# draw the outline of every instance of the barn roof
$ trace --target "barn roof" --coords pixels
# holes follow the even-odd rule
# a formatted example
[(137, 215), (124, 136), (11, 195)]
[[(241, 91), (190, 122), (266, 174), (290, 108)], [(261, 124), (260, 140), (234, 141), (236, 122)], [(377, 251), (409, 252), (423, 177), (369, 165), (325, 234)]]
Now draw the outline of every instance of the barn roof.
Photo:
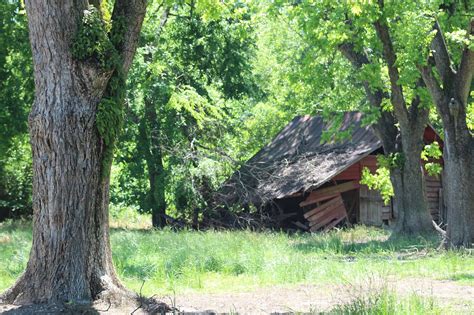
[[(263, 148), (238, 170), (232, 176), (223, 186), (220, 190), (218, 199), (222, 202), (229, 203), (247, 203), (262, 204), (277, 198), (282, 198), (300, 192), (312, 190), (320, 186), (352, 165), (383, 145), (373, 132), (370, 126), (364, 126), (361, 121), (362, 115), (358, 112), (348, 112), (343, 115), (342, 124), (339, 119), (325, 120), (320, 116), (299, 116), (295, 118), (267, 145)], [(351, 135), (339, 141), (322, 141), (323, 132), (340, 125), (338, 134), (344, 131)]]

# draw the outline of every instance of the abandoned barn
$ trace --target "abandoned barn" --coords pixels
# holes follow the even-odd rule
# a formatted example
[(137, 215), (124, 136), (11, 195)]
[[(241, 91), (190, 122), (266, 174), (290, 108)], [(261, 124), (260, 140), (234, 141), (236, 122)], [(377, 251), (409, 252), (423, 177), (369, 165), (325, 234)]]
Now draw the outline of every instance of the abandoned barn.
[[(253, 205), (272, 220), (277, 227), (285, 229), (300, 229), (313, 232), (331, 229), (341, 223), (376, 225), (392, 224), (396, 216), (393, 203), (385, 205), (379, 192), (371, 190), (365, 185), (360, 184), (363, 169), (367, 168), (373, 173), (377, 168), (377, 154), (384, 154), (382, 145), (370, 126), (362, 125), (362, 114), (358, 112), (347, 112), (339, 119), (325, 121), (322, 117), (299, 116), (294, 119), (267, 145), (241, 167), (224, 185), (221, 190), (222, 200), (228, 204), (238, 204), (244, 206)], [(444, 215), (441, 178), (425, 175), (428, 203), (430, 212), (435, 220), (442, 220)], [(425, 129), (424, 140), (426, 144), (436, 141), (443, 143), (431, 126)], [(346, 135), (339, 140), (326, 140), (329, 131), (339, 130), (331, 134)]]

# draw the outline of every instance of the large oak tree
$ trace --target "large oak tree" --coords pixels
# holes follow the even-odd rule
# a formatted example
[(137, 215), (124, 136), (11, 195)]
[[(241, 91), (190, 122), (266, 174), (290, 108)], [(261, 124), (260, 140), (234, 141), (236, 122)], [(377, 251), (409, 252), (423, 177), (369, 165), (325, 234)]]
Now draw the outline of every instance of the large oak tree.
[(23, 303), (88, 302), (98, 299), (112, 298), (128, 293), (117, 278), (112, 262), (108, 226), (109, 176), (115, 139), (119, 129), (122, 114), (124, 82), (134, 55), (146, 7), (146, 0), (116, 0), (109, 21), (105, 6), (99, 1), (27, 0), (26, 5), (34, 66), (35, 98), (29, 121), (33, 159), (33, 206), (34, 210), (33, 243), (26, 271), (13, 286), (0, 297), (3, 303)]
[(472, 80), (474, 72), (474, 18), (470, 19), (467, 30), (461, 37), (463, 44), (461, 49), (453, 47), (450, 52), (440, 24), (437, 20), (434, 27), (435, 36), (431, 44), (430, 55), (428, 62), (419, 66), (420, 71), (437, 109), (442, 121), (444, 131), (445, 191), (447, 211), (447, 225), (446, 246), (451, 247), (474, 247), (474, 136), (467, 123), (467, 114), (470, 94), (472, 90)]

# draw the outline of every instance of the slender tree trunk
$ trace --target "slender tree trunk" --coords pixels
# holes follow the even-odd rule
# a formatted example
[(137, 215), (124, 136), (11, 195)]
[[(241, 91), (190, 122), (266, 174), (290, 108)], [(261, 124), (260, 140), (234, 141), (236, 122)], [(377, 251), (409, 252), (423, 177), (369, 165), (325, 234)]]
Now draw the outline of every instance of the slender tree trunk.
[(164, 188), (164, 172), (162, 163), (161, 158), (157, 162), (158, 164), (151, 170), (149, 166), (150, 196), (150, 203), (152, 211), (152, 223), (153, 227), (160, 228), (166, 226), (166, 204)]
[(165, 177), (160, 138), (160, 125), (154, 104), (149, 97), (145, 97), (145, 125), (148, 130), (148, 138), (146, 151), (147, 151), (145, 155), (148, 169), (148, 175), (150, 187), (147, 198), (148, 205), (152, 211), (152, 226), (159, 228), (164, 227), (166, 224), (165, 216), (166, 212), (165, 187)]
[[(74, 59), (70, 49), (73, 38), (88, 1), (30, 1), (26, 2), (33, 55), (36, 93), (29, 121), (33, 159), (33, 243), (26, 271), (13, 286), (0, 297), (0, 301), (7, 303), (27, 303), (88, 302), (98, 299), (117, 300), (118, 295), (133, 296), (119, 283), (112, 263), (108, 227), (109, 171), (111, 161), (107, 157), (107, 145), (99, 133), (96, 124), (98, 105), (107, 88), (111, 72), (105, 72), (95, 64)], [(125, 30), (122, 56), (124, 73), (128, 71), (145, 11), (145, 3), (141, 1), (126, 2), (117, 0), (113, 12), (128, 17), (128, 25)]]

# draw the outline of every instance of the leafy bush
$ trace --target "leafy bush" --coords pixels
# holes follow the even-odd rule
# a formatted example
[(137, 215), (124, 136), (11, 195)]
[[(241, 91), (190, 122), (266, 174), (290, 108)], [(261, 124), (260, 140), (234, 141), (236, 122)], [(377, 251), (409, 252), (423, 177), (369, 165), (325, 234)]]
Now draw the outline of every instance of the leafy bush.
[(22, 135), (14, 138), (12, 141), (12, 145), (5, 155), (4, 159), (0, 161), (0, 219), (6, 217), (17, 217), (25, 215), (30, 215), (32, 212), (32, 168), (31, 149), (26, 135)]

